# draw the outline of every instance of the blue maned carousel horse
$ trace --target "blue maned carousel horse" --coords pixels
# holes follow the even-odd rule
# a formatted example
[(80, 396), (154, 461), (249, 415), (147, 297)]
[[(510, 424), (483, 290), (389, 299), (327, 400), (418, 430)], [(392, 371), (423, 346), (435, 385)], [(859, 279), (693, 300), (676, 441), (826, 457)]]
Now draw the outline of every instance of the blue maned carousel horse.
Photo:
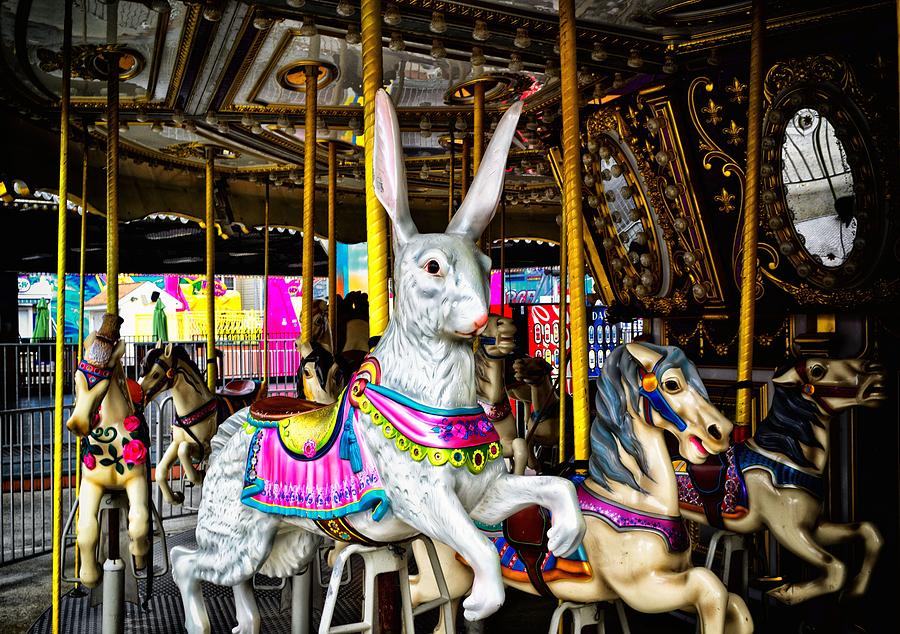
[[(675, 477), (665, 440), (667, 432), (675, 437), (683, 455), (696, 464), (727, 449), (732, 425), (711, 403), (696, 368), (678, 348), (632, 342), (615, 348), (606, 362), (598, 383), (597, 412), (590, 433), (591, 451), (588, 476), (573, 477), (587, 529), (582, 545), (573, 556), (556, 557), (546, 549), (547, 514), (536, 507), (524, 510), (501, 525), (482, 526), (500, 554), (504, 584), (528, 592), (582, 605), (619, 599), (640, 612), (655, 613), (684, 609), (696, 612), (704, 633), (752, 631), (752, 619), (742, 598), (730, 593), (709, 569), (691, 566), (689, 537), (679, 507)], [(471, 572), (447, 547), (438, 547), (442, 567), (452, 597), (462, 597), (470, 588)], [(411, 586), (414, 605), (437, 598), (436, 584), (421, 547), (416, 550), (420, 574)]]
[(172, 442), (159, 461), (156, 468), (156, 481), (167, 502), (174, 505), (181, 504), (184, 499), (183, 493), (173, 491), (169, 483), (169, 473), (174, 462), (178, 460), (188, 480), (198, 486), (202, 480), (202, 474), (194, 466), (194, 460), (201, 464), (210, 452), (210, 441), (221, 422), (240, 409), (250, 404), (258, 396), (259, 384), (248, 380), (231, 381), (215, 395), (211, 392), (199, 368), (183, 346), (159, 342), (156, 347), (150, 350), (144, 360), (140, 384), (144, 393), (144, 403), (148, 403), (164, 390), (172, 390), (175, 414), (172, 430)]
[[(759, 424), (754, 437), (731, 447), (723, 454), (704, 465), (686, 465), (683, 460), (675, 462), (682, 512), (688, 519), (743, 534), (769, 529), (773, 537), (785, 548), (825, 574), (805, 583), (787, 583), (771, 590), (770, 595), (786, 604), (794, 604), (845, 588), (846, 596), (857, 597), (865, 593), (883, 541), (875, 526), (867, 522), (840, 524), (823, 519), (824, 475), (829, 455), (830, 422), (833, 416), (852, 407), (877, 407), (886, 397), (883, 368), (878, 364), (862, 359), (837, 359), (810, 357), (801, 359), (777, 370), (774, 377), (774, 394), (770, 412)], [(824, 547), (856, 539), (864, 544), (864, 556), (860, 572), (847, 584), (846, 565), (827, 552)]]

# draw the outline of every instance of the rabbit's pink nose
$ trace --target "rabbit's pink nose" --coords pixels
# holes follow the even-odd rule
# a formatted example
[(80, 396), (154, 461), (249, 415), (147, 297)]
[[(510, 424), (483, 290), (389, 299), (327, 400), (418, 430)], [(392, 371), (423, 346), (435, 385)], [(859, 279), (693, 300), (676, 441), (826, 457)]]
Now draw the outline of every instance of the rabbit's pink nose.
[(485, 313), (480, 317), (473, 322), (474, 326), (474, 330), (479, 330), (486, 326), (488, 319), (488, 315)]

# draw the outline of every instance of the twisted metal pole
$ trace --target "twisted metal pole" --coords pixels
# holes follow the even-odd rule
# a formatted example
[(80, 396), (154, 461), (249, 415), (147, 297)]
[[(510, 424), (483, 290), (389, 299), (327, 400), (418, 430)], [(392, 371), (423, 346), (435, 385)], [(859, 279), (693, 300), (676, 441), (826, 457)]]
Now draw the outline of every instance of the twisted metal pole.
[(473, 118), (473, 154), (472, 161), (474, 174), (478, 171), (483, 154), (484, 148), (484, 125), (485, 103), (485, 87), (483, 82), (479, 81), (474, 87)]
[(312, 65), (305, 68), (305, 113), (304, 158), (303, 214), (302, 265), (301, 341), (311, 341), (312, 324), (314, 257), (314, 238), (316, 154), (317, 105), (318, 67)]
[[(584, 257), (579, 116), (579, 94), (577, 80), (576, 33), (576, 19), (573, 0), (559, 0), (562, 110), (563, 114), (564, 214), (566, 233), (570, 302), (570, 326), (571, 349), (579, 353), (572, 356), (572, 386), (575, 460), (586, 460), (589, 455), (589, 435), (590, 429), (588, 395), (588, 384), (586, 302), (584, 287), (585, 265)], [(565, 375), (560, 381), (565, 386)]]
[(740, 441), (752, 435), (752, 388), (753, 350), (755, 326), (755, 310), (757, 275), (758, 211), (759, 175), (763, 89), (763, 43), (765, 23), (764, 14), (764, 0), (753, 0), (752, 4), (747, 143), (747, 160), (744, 199), (739, 320), (737, 377), (738, 385), (734, 441)]
[(60, 632), (61, 565), (62, 531), (62, 500), (64, 376), (65, 365), (64, 348), (66, 287), (65, 281), (67, 240), (66, 231), (68, 192), (68, 156), (71, 73), (72, 25), (72, 0), (66, 0), (64, 5), (62, 77), (60, 111), (60, 140), (57, 274), (55, 362), (54, 385), (53, 466), (52, 472), (53, 510), (53, 544), (51, 610), (52, 632)]
[(335, 221), (336, 199), (337, 171), (336, 146), (334, 142), (328, 142), (328, 202), (327, 206), (328, 214), (328, 306), (329, 328), (332, 339), (332, 350), (336, 354), (337, 335), (336, 330), (337, 326), (336, 303), (337, 289)]
[(214, 200), (214, 147), (205, 147), (205, 226), (206, 276), (207, 294), (206, 298), (207, 314), (207, 383), (210, 390), (215, 393), (217, 381), (217, 371), (215, 353), (215, 227)]
[(371, 336), (380, 336), (387, 326), (389, 316), (388, 275), (389, 242), (386, 215), (375, 194), (373, 160), (374, 150), (375, 96), (383, 81), (381, 4), (380, 0), (361, 0), (361, 25), (364, 99), (366, 212), (368, 261), (368, 292)]

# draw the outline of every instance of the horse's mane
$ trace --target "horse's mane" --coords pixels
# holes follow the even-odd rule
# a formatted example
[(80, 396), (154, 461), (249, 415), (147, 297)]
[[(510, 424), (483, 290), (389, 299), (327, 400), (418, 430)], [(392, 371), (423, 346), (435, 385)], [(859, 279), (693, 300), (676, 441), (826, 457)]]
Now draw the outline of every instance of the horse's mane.
[[(609, 490), (610, 480), (621, 483), (641, 492), (646, 493), (622, 462), (619, 447), (633, 458), (644, 475), (650, 477), (648, 464), (641, 445), (634, 431), (632, 418), (628, 411), (629, 405), (633, 411), (639, 412), (640, 364), (628, 351), (627, 346), (621, 345), (614, 349), (606, 360), (601, 376), (597, 381), (596, 414), (591, 429), (591, 457), (589, 463), (590, 475), (598, 484)], [(643, 342), (639, 344), (663, 356), (657, 366), (657, 372), (660, 376), (673, 366), (681, 369), (689, 385), (708, 400), (707, 391), (696, 369), (679, 348), (659, 346)]]
[[(772, 405), (768, 414), (759, 424), (753, 439), (758, 446), (767, 450), (785, 455), (794, 463), (802, 467), (811, 467), (815, 466), (804, 456), (802, 445), (821, 449), (821, 445), (815, 437), (813, 426), (820, 425), (817, 415), (818, 411), (816, 404), (805, 398), (798, 386), (775, 383)], [(776, 371), (775, 376), (780, 376), (795, 366), (789, 365)]]
[[(191, 357), (185, 348), (180, 345), (175, 345), (172, 350), (172, 357), (177, 360), (188, 366), (191, 371), (202, 379), (203, 375), (196, 363)], [(152, 348), (147, 354), (143, 361), (142, 376), (148, 374), (157, 360), (164, 354), (165, 348)]]

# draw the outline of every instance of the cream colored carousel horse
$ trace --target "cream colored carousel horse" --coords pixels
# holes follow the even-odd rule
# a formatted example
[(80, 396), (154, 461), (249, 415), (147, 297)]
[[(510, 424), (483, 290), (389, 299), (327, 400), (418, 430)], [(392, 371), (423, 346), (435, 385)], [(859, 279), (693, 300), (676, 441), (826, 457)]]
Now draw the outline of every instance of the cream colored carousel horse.
[[(144, 394), (144, 404), (148, 403), (165, 390), (172, 390), (175, 413), (175, 419), (172, 426), (172, 441), (156, 466), (155, 479), (165, 499), (174, 506), (184, 502), (184, 493), (172, 490), (169, 481), (170, 468), (178, 460), (188, 480), (198, 486), (202, 481), (202, 473), (194, 465), (194, 460), (201, 464), (210, 452), (210, 441), (217, 429), (220, 422), (238, 410), (250, 404), (257, 395), (258, 386), (229, 391), (229, 384), (222, 393), (212, 394), (201, 372), (184, 347), (168, 343), (164, 347), (160, 341), (154, 349), (150, 350), (144, 360), (140, 384)], [(237, 381), (241, 384), (250, 384), (252, 381)]]
[(303, 342), (299, 337), (295, 343), (301, 359), (298, 369), (298, 397), (322, 404), (334, 404), (350, 377), (358, 368), (369, 349), (368, 299), (366, 294), (355, 290), (344, 297), (336, 297), (337, 333), (331, 334), (328, 324), (328, 308), (326, 303), (319, 299), (314, 306), (313, 327), (313, 340)]
[(866, 590), (883, 542), (879, 531), (869, 522), (842, 524), (830, 522), (823, 518), (824, 475), (829, 455), (830, 422), (834, 415), (853, 407), (877, 407), (886, 397), (884, 373), (880, 365), (861, 359), (805, 358), (776, 372), (772, 407), (753, 438), (733, 446), (722, 456), (724, 460), (700, 467), (676, 466), (682, 512), (688, 519), (721, 527), (737, 533), (752, 533), (768, 528), (775, 539), (785, 548), (825, 574), (805, 583), (788, 583), (769, 591), (770, 595), (787, 604), (794, 604), (844, 588), (847, 581), (846, 565), (826, 551), (825, 547), (853, 540), (862, 541), (865, 552), (861, 569), (845, 588), (849, 597), (860, 597)]
[(524, 439), (518, 438), (516, 421), (511, 408), (505, 384), (505, 367), (507, 357), (515, 351), (515, 341), (516, 327), (511, 319), (492, 314), (479, 340), (475, 355), (475, 373), (478, 401), (500, 436), (504, 458), (512, 458), (515, 475), (523, 475), (528, 462), (526, 445)]
[(141, 411), (135, 406), (141, 403), (140, 394), (132, 392), (120, 361), (125, 351), (125, 342), (120, 340), (119, 329), (122, 319), (107, 313), (99, 330), (89, 335), (84, 342), (84, 354), (75, 373), (75, 404), (66, 425), (69, 430), (82, 438), (82, 473), (79, 494), (78, 544), (81, 555), (78, 577), (85, 586), (94, 587), (100, 582), (101, 574), (97, 556), (99, 534), (98, 511), (102, 495), (109, 491), (125, 491), (128, 498), (128, 531), (131, 552), (136, 570), (144, 568), (149, 547), (150, 517), (148, 476), (149, 432)]
[[(573, 556), (558, 558), (548, 554), (541, 536), (547, 519), (544, 514), (522, 512), (501, 526), (483, 527), (500, 553), (505, 585), (533, 594), (543, 594), (564, 601), (586, 604), (619, 599), (640, 612), (656, 613), (682, 609), (697, 612), (704, 633), (752, 632), (752, 619), (742, 599), (728, 591), (708, 569), (691, 565), (689, 536), (679, 510), (675, 478), (665, 439), (665, 432), (673, 434), (683, 455), (696, 464), (727, 448), (732, 424), (711, 404), (697, 370), (678, 348), (632, 343), (617, 347), (606, 362), (598, 387), (597, 414), (591, 429), (590, 477), (574, 479), (587, 528), (581, 549)], [(473, 574), (445, 546), (438, 549), (451, 596), (460, 597), (467, 591)], [(411, 587), (414, 605), (437, 598), (436, 586), (422, 547), (416, 546), (420, 574)]]

